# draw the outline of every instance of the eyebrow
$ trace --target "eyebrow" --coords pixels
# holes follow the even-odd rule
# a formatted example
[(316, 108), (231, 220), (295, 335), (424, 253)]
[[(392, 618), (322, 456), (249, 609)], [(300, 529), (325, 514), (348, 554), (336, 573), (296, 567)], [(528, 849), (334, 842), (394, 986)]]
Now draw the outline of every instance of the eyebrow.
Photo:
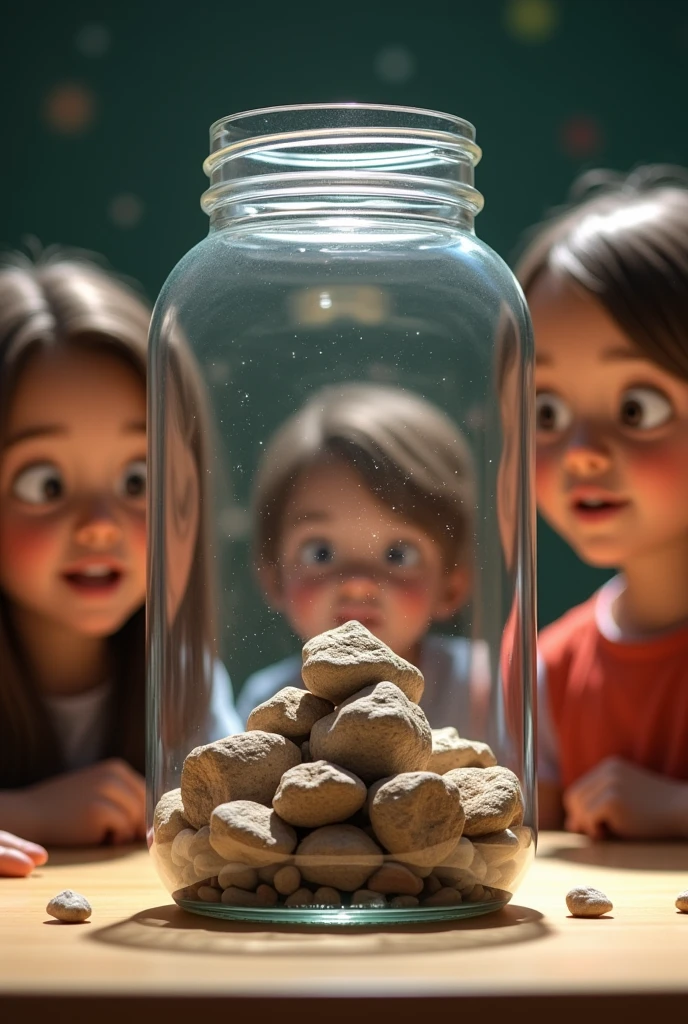
[(321, 522), (328, 521), (331, 517), (328, 513), (316, 511), (307, 512), (295, 516), (290, 519), (290, 524), (294, 526), (311, 521)]
[[(620, 346), (603, 350), (600, 356), (601, 361), (607, 362), (619, 360), (637, 362), (652, 363), (651, 359), (642, 353)], [(535, 362), (537, 366), (549, 366), (553, 365), (554, 360), (548, 355), (536, 353)]]
[[(66, 436), (69, 432), (65, 426), (58, 424), (47, 424), (28, 427), (9, 436), (2, 446), (6, 449), (26, 441), (44, 437)], [(144, 421), (133, 421), (123, 425), (122, 434), (141, 434), (146, 432), (146, 425)]]

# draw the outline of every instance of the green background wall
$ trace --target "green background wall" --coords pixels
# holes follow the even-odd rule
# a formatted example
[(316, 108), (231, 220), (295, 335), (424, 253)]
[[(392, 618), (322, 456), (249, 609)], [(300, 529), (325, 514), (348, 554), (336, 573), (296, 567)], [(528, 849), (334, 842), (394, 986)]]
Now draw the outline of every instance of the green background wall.
[[(198, 201), (205, 182), (201, 169), (210, 122), (223, 115), (257, 106), (299, 102), (354, 100), (417, 105), (457, 113), (476, 124), (484, 156), (476, 178), (487, 204), (477, 223), (478, 233), (508, 260), (514, 256), (521, 231), (564, 198), (571, 180), (583, 169), (600, 165), (623, 169), (645, 161), (688, 163), (688, 1), (676, 0), (459, 0), (449, 3), (247, 3), (218, 2), (16, 2), (0, 24), (0, 182), (0, 243), (17, 248), (27, 236), (99, 251), (119, 270), (138, 279), (153, 299), (170, 268), (208, 229)], [(546, 623), (589, 594), (605, 575), (584, 567), (547, 528), (539, 530), (539, 621)]]

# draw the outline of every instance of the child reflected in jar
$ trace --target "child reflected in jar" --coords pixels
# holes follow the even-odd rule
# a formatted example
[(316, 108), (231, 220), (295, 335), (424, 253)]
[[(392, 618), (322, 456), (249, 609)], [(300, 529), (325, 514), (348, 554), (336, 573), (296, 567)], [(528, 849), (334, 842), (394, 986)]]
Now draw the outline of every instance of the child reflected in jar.
[[(355, 618), (401, 656), (420, 667), (427, 683), (421, 704), (433, 728), (467, 719), (467, 682), (484, 650), (464, 637), (430, 635), (432, 625), (449, 622), (470, 597), (473, 574), (474, 473), (468, 445), (451, 418), (419, 396), (397, 388), (360, 383), (327, 387), (316, 394), (274, 434), (258, 471), (254, 490), (255, 560), (260, 585), (271, 607), (282, 614), (301, 641)], [(296, 655), (253, 674), (245, 683), (236, 705), (244, 721), (252, 709), (286, 686), (301, 686), (301, 658)]]

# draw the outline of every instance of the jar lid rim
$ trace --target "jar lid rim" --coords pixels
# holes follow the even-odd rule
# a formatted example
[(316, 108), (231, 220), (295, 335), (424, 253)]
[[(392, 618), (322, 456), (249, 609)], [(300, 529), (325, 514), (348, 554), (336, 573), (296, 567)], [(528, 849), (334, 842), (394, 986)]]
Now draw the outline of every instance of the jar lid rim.
[(279, 105), (246, 110), (219, 118), (210, 125), (210, 138), (222, 127), (227, 127), (250, 117), (258, 117), (275, 113), (290, 113), (302, 111), (355, 110), (388, 113), (396, 113), (439, 118), (449, 123), (465, 138), (474, 140), (476, 135), (475, 126), (468, 120), (455, 115), (433, 109), (402, 105), (360, 102), (344, 102), (314, 103)]

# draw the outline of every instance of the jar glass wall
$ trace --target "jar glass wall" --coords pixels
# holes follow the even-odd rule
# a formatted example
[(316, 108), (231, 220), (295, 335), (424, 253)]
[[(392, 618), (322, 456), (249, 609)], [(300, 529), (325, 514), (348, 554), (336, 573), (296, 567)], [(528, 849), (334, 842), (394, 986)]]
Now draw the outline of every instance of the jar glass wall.
[[(472, 181), (479, 154), (471, 124), (445, 114), (383, 106), (329, 105), (252, 111), (213, 124), (204, 207), (210, 217), (210, 235), (181, 260), (162, 289), (152, 324), (149, 379), (150, 539), (148, 622), (150, 832), (152, 853), (162, 878), (178, 904), (219, 917), (347, 923), (469, 916), (497, 909), (510, 899), (534, 852), (535, 803), (532, 720), (535, 621), (532, 468), (532, 341), (524, 299), (508, 267), (474, 234), (473, 221), (483, 202)], [(240, 721), (232, 725), (226, 672), (231, 677)]]

